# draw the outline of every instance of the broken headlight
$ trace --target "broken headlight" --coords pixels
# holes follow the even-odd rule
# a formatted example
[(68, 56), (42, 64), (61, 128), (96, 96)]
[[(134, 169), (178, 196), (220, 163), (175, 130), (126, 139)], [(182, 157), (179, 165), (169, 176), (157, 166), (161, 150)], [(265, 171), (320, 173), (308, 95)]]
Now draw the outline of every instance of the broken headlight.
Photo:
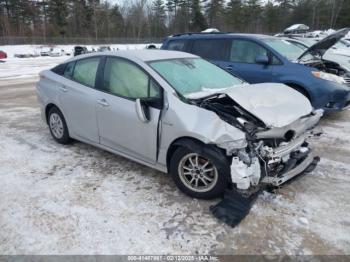
[(226, 150), (227, 155), (232, 155), (232, 153), (238, 149), (242, 149), (247, 147), (248, 143), (247, 143), (246, 139), (237, 139), (239, 140), (225, 142), (219, 143), (218, 142), (217, 146)]

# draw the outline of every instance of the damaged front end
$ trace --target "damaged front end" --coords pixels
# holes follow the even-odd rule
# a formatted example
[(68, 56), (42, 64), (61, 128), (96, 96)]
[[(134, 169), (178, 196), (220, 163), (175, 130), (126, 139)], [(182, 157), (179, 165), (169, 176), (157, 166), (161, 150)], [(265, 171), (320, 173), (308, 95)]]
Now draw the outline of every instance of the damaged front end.
[(311, 172), (316, 166), (319, 158), (314, 156), (311, 147), (307, 141), (309, 137), (313, 135), (312, 128), (316, 126), (323, 114), (323, 110), (317, 110), (300, 117), (288, 124), (283, 126), (268, 126), (260, 119), (250, 112), (245, 109), (227, 94), (219, 94), (202, 100), (197, 104), (201, 107), (214, 112), (223, 120), (233, 126), (243, 131), (246, 135), (246, 140), (223, 143), (216, 145), (225, 150), (228, 157), (232, 158), (231, 171), (231, 179), (237, 190), (247, 195), (253, 194), (263, 187), (278, 187), (302, 173)]

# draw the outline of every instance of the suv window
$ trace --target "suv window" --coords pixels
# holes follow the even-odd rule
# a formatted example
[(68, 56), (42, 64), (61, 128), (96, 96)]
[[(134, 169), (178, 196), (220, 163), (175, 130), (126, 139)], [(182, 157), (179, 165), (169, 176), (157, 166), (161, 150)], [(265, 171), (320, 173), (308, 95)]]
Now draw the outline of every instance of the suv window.
[(214, 60), (224, 60), (225, 58), (226, 44), (228, 41), (223, 39), (213, 39), (207, 40), (209, 39), (204, 39), (202, 40), (195, 40), (193, 44), (192, 51), (192, 53), (207, 59)]
[(142, 70), (136, 65), (123, 59), (113, 58), (107, 58), (105, 67), (104, 76), (104, 90), (105, 90), (115, 95), (133, 99), (139, 98), (156, 97), (160, 97), (160, 87)]
[(170, 50), (180, 51), (184, 51), (185, 49), (185, 47), (187, 40), (173, 40), (169, 42), (168, 45), (167, 49)]
[(100, 59), (99, 57), (93, 57), (95, 58), (90, 58), (79, 60), (76, 63), (73, 74), (73, 79), (78, 82), (85, 85), (92, 87), (95, 87), (95, 83), (96, 75)]
[(63, 75), (66, 77), (71, 78), (73, 75), (74, 67), (76, 62), (74, 61), (75, 62), (71, 62), (66, 65)]
[(258, 44), (248, 40), (233, 40), (231, 46), (230, 57), (230, 61), (232, 62), (245, 63), (249, 63), (254, 64), (257, 56), (259, 55), (263, 55), (267, 56), (268, 55), (268, 51), (263, 47)]

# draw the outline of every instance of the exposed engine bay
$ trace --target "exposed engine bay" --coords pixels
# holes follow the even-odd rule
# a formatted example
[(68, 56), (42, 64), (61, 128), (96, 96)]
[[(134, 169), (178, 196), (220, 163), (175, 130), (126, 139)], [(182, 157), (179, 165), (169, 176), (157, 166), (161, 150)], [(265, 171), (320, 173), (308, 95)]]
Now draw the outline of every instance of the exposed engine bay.
[(244, 146), (238, 146), (234, 144), (217, 145), (226, 150), (226, 156), (232, 157), (231, 172), (231, 179), (236, 188), (246, 194), (254, 193), (259, 188), (264, 185), (277, 187), (303, 172), (311, 172), (315, 167), (320, 158), (314, 157), (307, 141), (308, 136), (312, 135), (310, 131), (318, 122), (323, 114), (323, 110), (318, 110), (300, 118), (286, 126), (280, 127), (269, 127), (261, 120), (234, 101), (231, 97), (226, 94), (219, 94), (198, 100), (193, 100), (196, 105), (216, 113), (222, 120), (246, 133), (246, 142)]
[(350, 76), (350, 72), (349, 72), (344, 68), (342, 67), (337, 63), (330, 61), (322, 59), (314, 59), (316, 60), (311, 60), (306, 62), (302, 62), (302, 64), (319, 69), (320, 71), (333, 74), (339, 76), (349, 78)]

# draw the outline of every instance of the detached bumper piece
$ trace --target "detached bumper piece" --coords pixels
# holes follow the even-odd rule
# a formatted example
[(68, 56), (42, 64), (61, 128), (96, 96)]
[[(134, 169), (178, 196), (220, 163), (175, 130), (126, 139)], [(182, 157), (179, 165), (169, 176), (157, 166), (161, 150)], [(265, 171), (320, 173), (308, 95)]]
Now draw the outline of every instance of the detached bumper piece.
[(255, 201), (258, 197), (261, 192), (260, 190), (253, 194), (248, 197), (245, 197), (241, 194), (234, 190), (226, 190), (224, 197), (222, 201), (215, 205), (210, 207), (210, 210), (215, 217), (220, 220), (232, 227), (234, 227), (240, 223), (248, 214), (251, 208)]

